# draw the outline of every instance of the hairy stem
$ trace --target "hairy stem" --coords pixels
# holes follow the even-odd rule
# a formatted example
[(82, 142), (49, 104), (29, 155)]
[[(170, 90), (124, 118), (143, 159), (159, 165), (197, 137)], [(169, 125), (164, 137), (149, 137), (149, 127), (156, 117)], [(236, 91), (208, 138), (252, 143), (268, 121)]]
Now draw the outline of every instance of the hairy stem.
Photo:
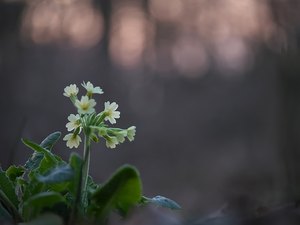
[(87, 185), (89, 173), (90, 155), (90, 139), (89, 135), (85, 135), (84, 144), (84, 153), (83, 155), (84, 159), (82, 171), (82, 184), (81, 182), (82, 188), (81, 187), (82, 193), (82, 197), (81, 202), (84, 208), (85, 209), (88, 203), (87, 196)]

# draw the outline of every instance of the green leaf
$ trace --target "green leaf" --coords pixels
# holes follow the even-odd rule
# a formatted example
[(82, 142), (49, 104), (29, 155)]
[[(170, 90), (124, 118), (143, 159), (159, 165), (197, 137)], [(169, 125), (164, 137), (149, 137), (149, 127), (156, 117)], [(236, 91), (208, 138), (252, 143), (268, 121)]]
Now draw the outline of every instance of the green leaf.
[(26, 201), (24, 202), (23, 209), (23, 216), (25, 220), (29, 220), (34, 218), (40, 213), (46, 209), (49, 209), (55, 205), (59, 203), (63, 203), (66, 201), (65, 200), (62, 195), (56, 192), (45, 192), (39, 193), (31, 197)]
[(31, 171), (28, 175), (29, 180), (28, 185), (24, 186), (24, 191), (23, 200), (27, 199), (31, 196), (43, 191), (50, 190), (60, 192), (66, 192), (68, 189), (68, 181), (72, 179), (71, 174), (69, 173), (73, 173), (71, 168), (64, 161), (58, 162), (53, 162), (53, 160), (48, 158), (49, 157), (44, 157), (37, 168)]
[(59, 131), (52, 133), (49, 135), (41, 142), (40, 146), (48, 150), (51, 150), (56, 142), (58, 141), (61, 136), (61, 132), (57, 132)]
[(37, 177), (38, 181), (39, 181), (46, 184), (62, 183), (63, 182), (69, 181), (74, 178), (74, 173), (71, 167), (67, 164), (66, 165), (62, 165), (58, 166), (51, 170), (45, 175), (38, 175)]
[(177, 210), (181, 209), (180, 205), (174, 201), (168, 198), (161, 196), (157, 196), (152, 198), (143, 197), (142, 200), (143, 203), (152, 203), (158, 206), (171, 209), (173, 210)]
[(88, 176), (87, 186), (87, 190), (89, 198), (93, 195), (96, 190), (100, 187), (100, 185), (95, 183), (93, 180), (94, 179), (90, 176)]
[(15, 187), (11, 181), (9, 179), (4, 171), (0, 168), (0, 190), (5, 194), (8, 199), (13, 205), (16, 209), (18, 206), (19, 202), (17, 196), (15, 192)]
[(20, 166), (17, 166), (13, 165), (11, 166), (6, 170), (6, 174), (9, 179), (14, 182), (15, 181), (17, 177), (19, 177), (23, 175), (25, 170), (24, 167)]
[[(50, 190), (58, 192), (68, 192), (69, 190), (68, 185), (69, 187), (69, 182), (73, 180), (74, 174), (73, 169), (67, 164), (62, 164), (49, 170), (45, 174), (41, 175), (38, 173), (35, 174), (37, 181), (46, 185), (43, 187), (43, 191)], [(44, 158), (41, 163), (42, 165), (44, 160)], [(51, 164), (50, 167), (52, 166)]]
[(35, 169), (30, 172), (30, 175), (35, 175), (37, 176), (46, 174), (48, 172), (53, 169), (57, 166), (58, 166), (58, 162), (52, 161), (54, 160), (47, 158), (49, 157), (44, 157), (40, 162), (40, 163), (36, 169)]
[(125, 165), (118, 169), (106, 183), (95, 191), (95, 192), (91, 197), (91, 210), (90, 210), (97, 220), (104, 221), (109, 214), (112, 209), (118, 209), (121, 214), (126, 215), (131, 207), (137, 204), (141, 198), (142, 188), (141, 182), (138, 171), (133, 166)]
[(79, 194), (81, 185), (82, 169), (83, 161), (81, 157), (77, 154), (76, 153), (72, 153), (69, 159), (69, 164), (72, 169), (73, 169), (74, 177), (71, 183), (69, 188), (71, 193), (72, 193), (73, 197), (75, 197)]
[[(26, 188), (24, 194), (24, 196), (30, 197), (30, 196), (46, 190), (49, 188), (47, 185), (40, 185), (42, 184), (38, 178), (45, 175), (49, 174), (49, 172), (53, 170), (58, 166), (63, 165), (64, 162), (61, 162), (53, 161), (53, 159), (49, 159), (48, 157), (44, 157), (40, 162), (40, 163), (36, 169), (30, 171), (28, 175), (29, 180), (29, 184)], [(62, 191), (66, 185), (60, 186), (62, 185), (52, 185), (53, 190), (58, 191)], [(30, 193), (29, 196), (26, 194)]]
[(24, 167), (29, 170), (32, 170), (38, 167), (40, 163), (44, 156), (44, 154), (42, 153), (34, 152), (32, 155), (32, 157), (28, 159), (29, 160), (25, 163)]
[[(58, 140), (60, 138), (61, 134), (60, 132), (54, 132), (48, 136), (41, 142), (40, 147), (44, 148), (50, 151), (54, 145)], [(31, 158), (26, 162), (24, 167), (27, 169), (32, 170), (38, 167), (40, 163), (40, 162), (43, 158), (44, 154), (39, 152), (34, 152)]]
[(58, 165), (64, 162), (63, 161), (63, 160), (57, 156), (55, 155), (47, 149), (31, 141), (26, 139), (22, 139), (23, 143), (30, 148), (35, 151), (39, 154), (40, 153), (42, 154), (42, 158), (34, 159), (33, 158), (34, 163), (34, 167), (31, 168), (31, 170), (37, 169), (39, 173), (44, 173)]
[(6, 174), (2, 169), (0, 166), (0, 201), (1, 209), (3, 206), (6, 210), (5, 211), (1, 210), (4, 214), (4, 216), (6, 212), (10, 212), (9, 213), (14, 220), (16, 222), (21, 220), (21, 218), (18, 212), (18, 206), (19, 202), (15, 191), (15, 187), (12, 181), (8, 178)]
[(47, 149), (27, 139), (22, 139), (23, 143), (30, 148), (35, 151), (39, 153), (43, 153), (45, 156), (54, 161), (57, 161), (54, 155)]
[(36, 177), (32, 174), (30, 180), (27, 185), (24, 186), (23, 197), (23, 199), (22, 199), (24, 202), (32, 196), (39, 193), (43, 191), (44, 186), (43, 184), (37, 181)]
[(81, 190), (82, 171), (83, 161), (81, 157), (77, 154), (76, 153), (72, 153), (69, 159), (69, 164), (73, 170), (74, 174), (74, 177), (70, 183), (69, 181), (69, 192), (67, 196), (68, 203), (72, 206), (71, 209), (70, 216), (69, 220), (72, 222), (76, 220), (76, 216), (78, 215), (80, 211), (84, 211), (85, 209), (80, 208)]
[[(28, 185), (25, 185), (24, 188), (23, 201), (40, 192), (45, 191), (49, 189), (53, 191), (59, 191), (57, 192), (65, 191), (67, 187), (67, 184), (54, 184), (44, 185), (45, 183), (41, 183), (41, 180), (45, 179), (45, 176), (49, 175), (55, 168), (67, 164), (63, 160), (51, 152), (47, 149), (31, 141), (25, 139), (21, 141), (23, 141), (25, 145), (29, 147), (35, 151), (35, 153), (40, 154), (40, 155), (33, 156), (32, 160), (27, 162), (29, 162), (27, 169), (29, 169), (28, 178)], [(46, 145), (50, 146), (49, 141), (45, 141), (46, 139), (42, 142), (45, 147)], [(60, 175), (56, 174), (56, 177)], [(54, 139), (49, 139), (52, 140)]]

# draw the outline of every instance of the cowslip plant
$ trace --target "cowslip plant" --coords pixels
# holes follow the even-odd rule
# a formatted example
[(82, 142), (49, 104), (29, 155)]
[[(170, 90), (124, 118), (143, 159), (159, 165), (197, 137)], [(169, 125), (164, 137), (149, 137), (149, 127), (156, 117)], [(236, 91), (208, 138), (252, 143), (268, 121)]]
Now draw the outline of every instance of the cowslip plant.
[(49, 224), (54, 225), (85, 223), (106, 224), (111, 211), (116, 211), (122, 216), (126, 216), (132, 207), (148, 204), (153, 204), (172, 209), (180, 209), (179, 205), (170, 199), (160, 196), (149, 198), (142, 195), (142, 184), (138, 170), (132, 165), (123, 165), (107, 180), (98, 185), (89, 174), (91, 151), (91, 143), (104, 141), (107, 148), (113, 149), (126, 140), (133, 141), (136, 133), (136, 127), (120, 128), (112, 127), (120, 117), (117, 103), (108, 101), (104, 102), (104, 109), (97, 114), (95, 107), (97, 103), (93, 96), (103, 94), (103, 90), (89, 82), (82, 82), (86, 94), (78, 98), (79, 88), (73, 83), (64, 89), (63, 95), (69, 98), (76, 109), (76, 113), (68, 115), (66, 127), (68, 132), (63, 139), (69, 148), (78, 148), (82, 143), (83, 147), (83, 155), (72, 152), (67, 162), (51, 151), (55, 144), (61, 136), (61, 132), (54, 132), (48, 136), (39, 144), (27, 139), (22, 139), (23, 143), (34, 152), (23, 166), (12, 165), (5, 171), (0, 168), (0, 222), (8, 220), (21, 225)]

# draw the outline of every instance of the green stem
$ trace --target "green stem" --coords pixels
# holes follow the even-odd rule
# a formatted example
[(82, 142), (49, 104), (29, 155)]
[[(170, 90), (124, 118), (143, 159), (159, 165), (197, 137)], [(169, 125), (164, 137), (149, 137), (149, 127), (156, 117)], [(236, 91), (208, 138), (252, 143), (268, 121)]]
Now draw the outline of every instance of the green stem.
[(105, 120), (106, 114), (105, 112), (101, 112), (103, 113), (99, 113), (96, 117), (96, 120), (95, 125), (98, 126), (102, 123), (100, 122), (103, 122), (104, 118)]
[(82, 186), (81, 190), (82, 192), (82, 196), (81, 203), (85, 210), (86, 207), (88, 202), (87, 197), (87, 185), (89, 173), (90, 157), (90, 139), (89, 135), (85, 135), (84, 142), (84, 151), (83, 155), (84, 159), (82, 171)]

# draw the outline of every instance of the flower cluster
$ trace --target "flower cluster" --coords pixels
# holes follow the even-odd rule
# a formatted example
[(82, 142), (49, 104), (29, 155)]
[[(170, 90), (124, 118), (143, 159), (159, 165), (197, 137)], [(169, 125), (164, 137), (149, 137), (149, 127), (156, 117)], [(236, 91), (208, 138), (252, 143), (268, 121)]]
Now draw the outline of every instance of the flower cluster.
[(98, 114), (95, 109), (96, 103), (95, 99), (92, 98), (94, 94), (103, 94), (103, 90), (99, 87), (95, 87), (91, 82), (84, 83), (83, 81), (82, 86), (86, 91), (86, 94), (79, 99), (77, 96), (79, 92), (79, 88), (74, 84), (67, 86), (64, 90), (64, 96), (69, 97), (71, 101), (77, 110), (77, 114), (71, 114), (67, 117), (69, 122), (66, 125), (67, 130), (72, 133), (67, 134), (63, 139), (63, 140), (67, 141), (66, 145), (70, 148), (77, 148), (82, 140), (80, 136), (82, 130), (86, 137), (96, 142), (98, 142), (101, 137), (106, 141), (106, 146), (109, 148), (115, 148), (119, 144), (124, 142), (126, 138), (130, 141), (133, 141), (135, 136), (136, 131), (136, 127), (132, 126), (126, 129), (108, 127), (108, 125), (104, 122), (108, 121), (112, 124), (116, 124), (116, 119), (120, 118), (120, 112), (116, 110), (118, 109), (118, 103), (108, 101), (104, 103), (104, 110)]

